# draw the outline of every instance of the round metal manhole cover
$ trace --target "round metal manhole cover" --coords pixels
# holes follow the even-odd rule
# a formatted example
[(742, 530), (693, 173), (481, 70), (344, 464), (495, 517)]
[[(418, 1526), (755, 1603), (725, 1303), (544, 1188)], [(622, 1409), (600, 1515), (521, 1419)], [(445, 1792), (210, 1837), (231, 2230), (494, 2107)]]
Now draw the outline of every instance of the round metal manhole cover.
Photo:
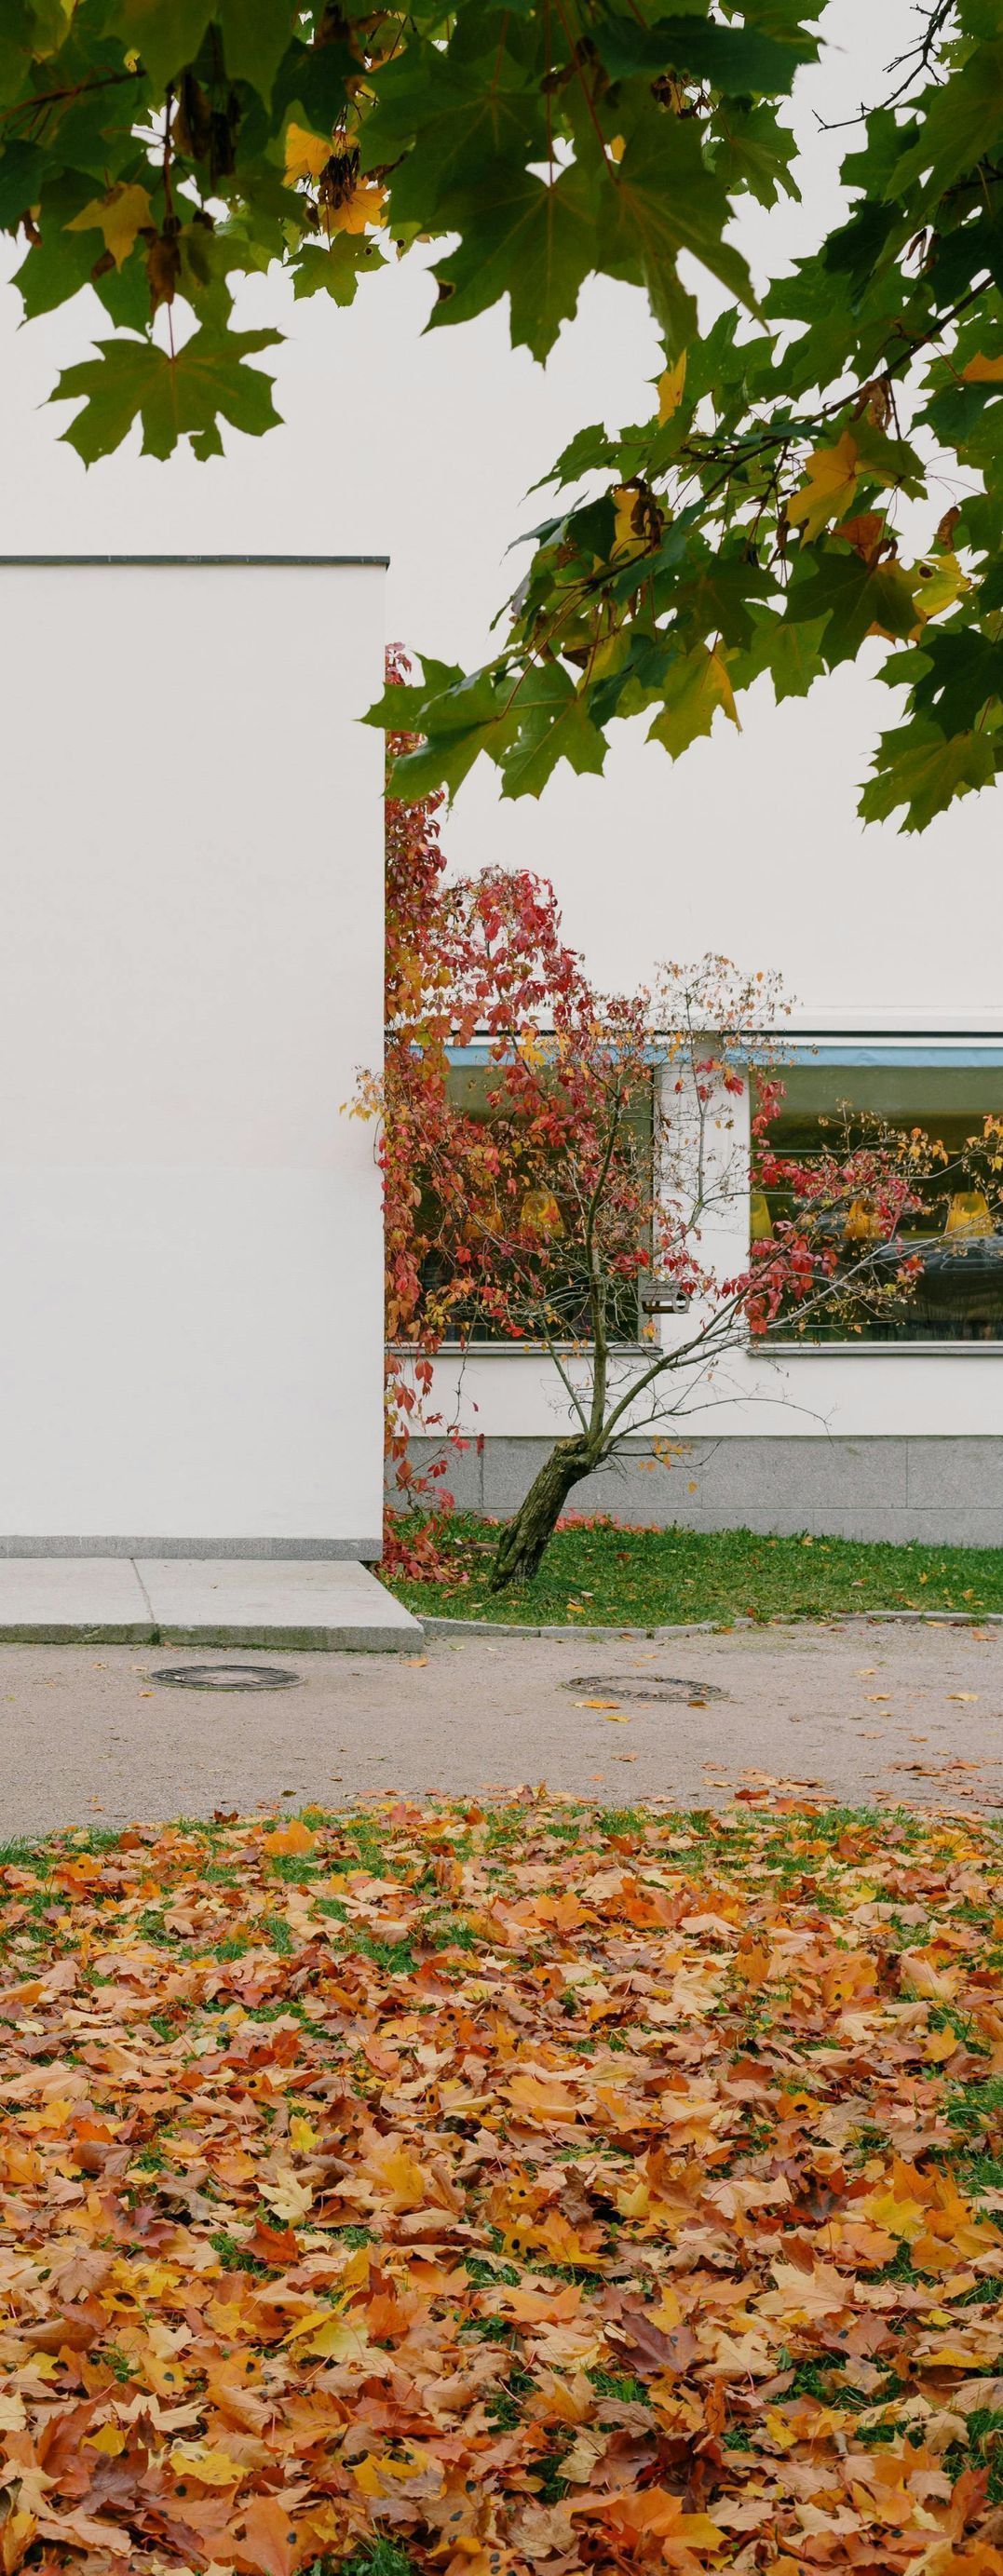
[(300, 1677), (295, 1671), (278, 1667), (237, 1663), (218, 1663), (161, 1668), (152, 1673), (151, 1679), (158, 1683), (190, 1689), (212, 1691), (270, 1691), (298, 1684)]
[(722, 1688), (696, 1679), (660, 1673), (622, 1675), (607, 1673), (576, 1678), (564, 1684), (567, 1689), (642, 1703), (670, 1703), (699, 1706), (724, 1700), (729, 1696)]

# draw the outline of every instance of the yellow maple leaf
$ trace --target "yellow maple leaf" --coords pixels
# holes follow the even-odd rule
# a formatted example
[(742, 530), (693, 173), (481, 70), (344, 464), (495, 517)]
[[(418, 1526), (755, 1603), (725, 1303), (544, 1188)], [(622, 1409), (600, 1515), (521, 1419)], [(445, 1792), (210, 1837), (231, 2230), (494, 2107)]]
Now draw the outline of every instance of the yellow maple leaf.
[(927, 2213), (923, 2204), (907, 2194), (900, 2195), (890, 2189), (873, 2191), (857, 2203), (857, 2208), (866, 2213), (879, 2228), (906, 2243), (914, 2242), (925, 2230), (927, 2223)]
[(901, 1970), (903, 1990), (937, 2003), (950, 2002), (956, 1994), (959, 1974), (956, 1969), (938, 1969), (928, 1960), (919, 1955), (906, 1952), (901, 1956)]
[(245, 2475), (245, 2466), (223, 2450), (196, 2443), (181, 2443), (173, 2444), (170, 2454), (172, 2464), (188, 2476), (210, 2486), (237, 2485)]
[(122, 2427), (109, 2422), (101, 2426), (96, 2433), (84, 2436), (84, 2447), (90, 2447), (101, 2453), (110, 2457), (118, 2457), (126, 2449), (127, 2436)]
[(994, 382), (1003, 381), (1003, 355), (989, 356), (977, 352), (962, 370), (962, 380), (968, 382)]
[(849, 509), (857, 487), (857, 445), (850, 433), (844, 430), (835, 446), (813, 450), (809, 457), (806, 482), (787, 504), (787, 515), (790, 523), (803, 528), (805, 538), (813, 542), (834, 519), (843, 517)]
[(29, 2510), (17, 2508), (8, 2515), (3, 2525), (2, 2542), (2, 2562), (5, 2576), (12, 2576), (21, 2565), (34, 2540), (37, 2530), (37, 2516)]
[(816, 2260), (810, 2271), (775, 2258), (771, 2264), (776, 2290), (767, 2294), (760, 2304), (766, 2314), (817, 2317), (838, 2313), (852, 2302), (853, 2287), (832, 2264)]
[(546, 2122), (555, 2121), (562, 2123), (575, 2120), (580, 2106), (577, 2094), (558, 2078), (546, 2077), (542, 2079), (527, 2073), (514, 2075), (508, 2087), (509, 2098), (516, 2107)]
[(287, 184), (318, 180), (332, 157), (333, 147), (331, 136), (323, 137), (291, 120), (285, 136), (285, 179)]
[(617, 556), (641, 554), (645, 551), (651, 539), (645, 521), (644, 498), (636, 485), (615, 486), (612, 496), (614, 507), (614, 551)]
[(424, 2207), (426, 2196), (426, 2180), (421, 2166), (411, 2152), (401, 2142), (391, 2144), (375, 2161), (380, 2188), (390, 2195), (394, 2207), (399, 2210), (416, 2210)]
[(685, 385), (687, 362), (687, 354), (684, 349), (675, 361), (666, 369), (658, 380), (659, 412), (659, 424), (664, 425), (674, 414), (681, 402)]
[(280, 2168), (272, 2181), (262, 2181), (260, 2188), (262, 2196), (277, 2216), (293, 2225), (304, 2219), (311, 2208), (314, 2196), (312, 2186), (302, 2180), (289, 2168)]
[(358, 2487), (363, 2494), (372, 2497), (382, 2496), (384, 2489), (382, 2472), (383, 2462), (377, 2457), (366, 2455), (363, 2459), (352, 2463), (352, 2473)]
[(263, 1848), (267, 1857), (311, 1854), (316, 1849), (318, 1836), (298, 1818), (292, 1818), (288, 1823), (265, 1835)]
[(325, 220), (331, 229), (358, 236), (371, 224), (377, 226), (383, 223), (383, 210), (386, 192), (381, 185), (372, 181), (360, 181), (340, 205), (325, 209)]
[(96, 229), (101, 231), (105, 244), (119, 270), (132, 250), (138, 233), (152, 223), (151, 202), (147, 191), (139, 185), (118, 183), (103, 196), (92, 200), (64, 227), (67, 231), (80, 232)]
[(369, 2348), (369, 2336), (364, 2326), (352, 2324), (340, 2314), (333, 2314), (303, 2348), (309, 2356), (333, 2361), (362, 2360)]
[(973, 586), (953, 551), (923, 559), (915, 568), (916, 576), (913, 595), (921, 620), (928, 620), (950, 606)]
[(289, 2132), (291, 2144), (296, 2152), (308, 2152), (318, 2144), (318, 2132), (307, 2118), (300, 2114), (294, 2114), (291, 2119)]

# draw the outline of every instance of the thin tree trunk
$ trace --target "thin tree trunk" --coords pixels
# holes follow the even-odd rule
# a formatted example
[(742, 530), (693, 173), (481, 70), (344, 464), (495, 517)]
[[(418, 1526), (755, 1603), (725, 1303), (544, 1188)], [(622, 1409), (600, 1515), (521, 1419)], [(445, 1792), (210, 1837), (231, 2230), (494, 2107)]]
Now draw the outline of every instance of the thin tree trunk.
[(491, 1593), (501, 1592), (516, 1580), (529, 1580), (537, 1571), (571, 1490), (601, 1463), (602, 1449), (589, 1436), (581, 1434), (558, 1440), (515, 1514), (500, 1534), (489, 1583)]

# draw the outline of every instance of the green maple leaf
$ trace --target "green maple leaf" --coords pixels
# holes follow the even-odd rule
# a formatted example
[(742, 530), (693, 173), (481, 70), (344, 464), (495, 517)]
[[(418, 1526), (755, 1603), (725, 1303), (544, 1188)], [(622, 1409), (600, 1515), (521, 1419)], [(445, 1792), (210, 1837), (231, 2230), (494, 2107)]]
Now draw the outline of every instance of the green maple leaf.
[(396, 760), (390, 780), (391, 792), (407, 803), (421, 798), (442, 784), (453, 794), (483, 749), (498, 761), (515, 732), (515, 721), (511, 713), (512, 684), (487, 668), (460, 681), (426, 703), (421, 720), (427, 737), (424, 745)]
[(662, 18), (648, 27), (623, 17), (608, 18), (597, 27), (595, 40), (601, 59), (616, 80), (643, 72), (657, 73), (667, 70), (694, 77), (727, 94), (745, 96), (782, 95), (790, 91), (797, 69), (817, 55), (817, 43), (801, 30), (787, 42), (754, 29), (726, 27), (695, 14)]
[(233, 79), (247, 80), (268, 106), (275, 74), (292, 40), (294, 11), (287, 0), (121, 0), (120, 23), (126, 44), (138, 51), (153, 84), (160, 88), (196, 58), (207, 26), (215, 20), (222, 34), (227, 73)]
[(391, 164), (392, 221), (445, 229), (445, 219), (454, 212), (462, 223), (479, 197), (483, 172), (507, 164), (520, 167), (547, 158), (546, 104), (538, 91), (503, 78), (475, 78), (477, 67), (428, 47), (407, 52), (385, 68), (375, 104), (362, 132), (364, 166)]
[(727, 668), (721, 653), (702, 644), (673, 661), (662, 683), (663, 709), (650, 725), (648, 739), (658, 740), (674, 759), (698, 737), (710, 733), (717, 708), (722, 708), (734, 725), (739, 723)]
[(766, 665), (769, 670), (777, 703), (791, 696), (805, 696), (824, 668), (820, 647), (825, 624), (822, 619), (797, 622), (773, 618), (775, 632)]
[(30, 71), (33, 58), (55, 56), (67, 37), (71, 13), (61, 0), (2, 0), (0, 11), (0, 102), (18, 102), (30, 85)]
[(26, 209), (40, 201), (47, 172), (45, 157), (38, 147), (14, 139), (6, 144), (0, 154), (0, 230), (15, 230)]
[(42, 198), (39, 240), (30, 248), (12, 280), (21, 294), (26, 320), (49, 311), (74, 296), (90, 279), (92, 269), (102, 248), (100, 236), (66, 229), (73, 218), (82, 211), (93, 191), (89, 180), (73, 174), (63, 174), (49, 183)]
[(873, 626), (894, 637), (908, 637), (918, 622), (912, 583), (903, 569), (893, 561), (871, 565), (854, 556), (835, 552), (821, 556), (815, 573), (791, 586), (789, 612), (800, 623), (824, 619), (820, 649), (826, 667), (855, 656)]
[(227, 72), (231, 78), (246, 80), (258, 93), (266, 105), (270, 105), (275, 76), (293, 37), (293, 21), (297, 13), (289, 0), (216, 0), (214, 12), (222, 31)]
[(743, 188), (768, 208), (777, 203), (781, 193), (797, 198), (800, 190), (790, 168), (797, 148), (795, 135), (780, 126), (771, 107), (762, 104), (746, 114), (735, 107), (729, 113), (725, 130), (714, 146), (713, 167), (730, 195)]
[(179, 291), (191, 305), (201, 323), (225, 332), (233, 302), (228, 280), (234, 273), (261, 273), (271, 265), (271, 254), (265, 246), (249, 238), (242, 228), (222, 226), (212, 230), (197, 221), (184, 225), (177, 238), (180, 260)]
[(610, 202), (602, 225), (602, 269), (644, 286), (673, 353), (698, 334), (695, 301), (680, 284), (677, 269), (678, 254), (685, 249), (754, 311), (755, 297), (745, 260), (722, 238), (732, 213), (726, 190), (702, 153), (698, 125), (646, 106), (627, 140), (622, 162), (614, 169)]
[(298, 258), (294, 271), (294, 295), (298, 300), (325, 291), (339, 306), (346, 307), (353, 302), (361, 275), (387, 265), (373, 239), (367, 235), (349, 235), (343, 232), (335, 234), (329, 246), (310, 244)]
[(994, 748), (989, 735), (969, 732), (947, 739), (933, 724), (912, 724), (881, 737), (878, 775), (866, 785), (857, 808), (864, 822), (884, 819), (902, 804), (907, 810), (899, 830), (910, 832), (924, 829), (936, 813), (944, 810), (955, 798), (992, 783), (995, 773)]
[(137, 50), (154, 86), (162, 90), (173, 75), (193, 62), (213, 13), (211, 0), (121, 0), (118, 23), (124, 47)]
[(992, 640), (975, 628), (928, 632), (923, 637), (923, 672), (915, 686), (915, 704), (921, 715), (932, 715), (943, 733), (952, 736), (969, 729), (987, 701), (1003, 694), (1003, 642)]
[(565, 487), (578, 481), (584, 472), (609, 465), (618, 454), (618, 442), (611, 439), (602, 424), (593, 424), (578, 431), (548, 471), (530, 488), (534, 492), (552, 484)]
[(926, 105), (917, 140), (899, 157), (886, 187), (889, 198), (899, 199), (918, 180), (923, 180), (921, 199), (925, 205), (939, 197), (961, 174), (973, 170), (985, 155), (995, 156), (1003, 126), (1003, 40), (980, 46), (945, 85), (926, 93)]
[(565, 669), (553, 661), (532, 667), (522, 682), (512, 711), (517, 727), (514, 739), (501, 760), (504, 797), (528, 793), (537, 797), (562, 757), (577, 773), (602, 771), (606, 748), (604, 737), (596, 728)]
[(18, 100), (25, 86), (30, 56), (30, 23), (28, 10), (23, 0), (13, 0), (13, 6), (4, 6), (3, 23), (0, 27), (0, 102), (6, 103)]
[(588, 182), (577, 165), (550, 185), (520, 167), (504, 165), (485, 191), (488, 209), (469, 224), (460, 247), (435, 268), (442, 299), (433, 309), (429, 327), (467, 320), (509, 292), (512, 345), (526, 345), (538, 360), (550, 353), (562, 321), (574, 317), (581, 285), (599, 261), (594, 207)]
[(174, 359), (147, 340), (114, 340), (97, 344), (98, 355), (63, 372), (50, 400), (86, 398), (85, 407), (62, 434), (88, 465), (116, 450), (139, 417), (143, 430), (142, 452), (165, 459), (186, 435), (200, 458), (223, 452), (218, 419), (255, 436), (276, 422), (271, 379), (244, 363), (247, 357), (279, 342), (282, 334), (267, 330), (238, 333), (214, 332), (207, 326), (196, 330)]
[(443, 664), (428, 656), (422, 656), (423, 677), (420, 682), (395, 682), (386, 686), (380, 699), (369, 708), (361, 720), (388, 732), (399, 733), (425, 731), (428, 710), (441, 695), (463, 681), (461, 666)]

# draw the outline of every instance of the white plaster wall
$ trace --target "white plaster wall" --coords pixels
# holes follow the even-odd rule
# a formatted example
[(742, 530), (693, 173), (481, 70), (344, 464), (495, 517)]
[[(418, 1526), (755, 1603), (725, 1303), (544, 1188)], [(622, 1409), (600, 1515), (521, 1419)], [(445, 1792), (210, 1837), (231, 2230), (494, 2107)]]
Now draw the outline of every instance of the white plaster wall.
[(384, 582), (379, 566), (182, 563), (0, 566), (0, 884), (0, 1546), (14, 1538), (327, 1543), (349, 1554), (377, 1543), (381, 1524), (381, 1235), (371, 1132), (341, 1114), (358, 1064), (379, 1064), (382, 1041), (382, 740), (355, 720), (381, 685)]
[[(1003, 1436), (1003, 1355), (972, 1343), (953, 1353), (892, 1352), (873, 1344), (868, 1353), (799, 1352), (786, 1360), (736, 1355), (704, 1391), (704, 1400), (659, 1427), (665, 1438), (779, 1437), (974, 1436)], [(429, 1412), (458, 1423), (470, 1438), (558, 1437), (575, 1426), (555, 1372), (540, 1354), (521, 1349), (487, 1353), (468, 1360), (464, 1369), (450, 1356), (438, 1361)]]

